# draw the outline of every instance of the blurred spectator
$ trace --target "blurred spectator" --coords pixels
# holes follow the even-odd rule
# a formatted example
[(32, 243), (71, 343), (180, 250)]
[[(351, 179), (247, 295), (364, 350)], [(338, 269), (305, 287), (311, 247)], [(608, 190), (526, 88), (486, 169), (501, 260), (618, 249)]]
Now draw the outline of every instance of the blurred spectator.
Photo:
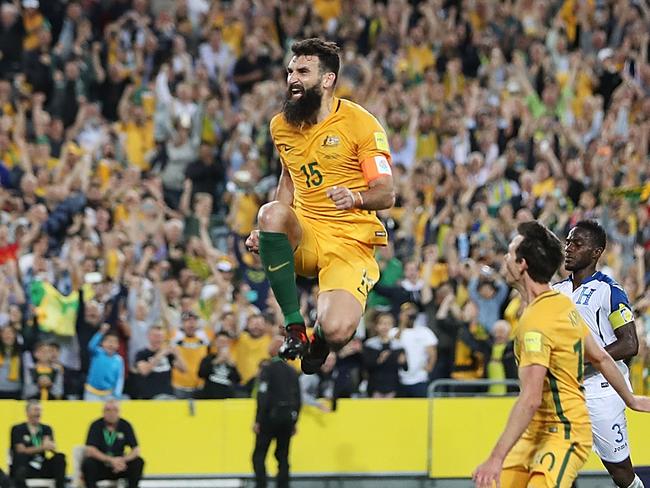
[(174, 398), (174, 392), (172, 386), (172, 367), (184, 372), (186, 368), (179, 354), (177, 348), (169, 346), (165, 341), (165, 333), (162, 327), (153, 326), (148, 330), (149, 346), (136, 354), (136, 368), (139, 376), (136, 380), (135, 390), (141, 399), (167, 399)]
[(233, 358), (241, 377), (241, 384), (247, 394), (250, 395), (259, 371), (260, 364), (265, 360), (269, 358), (269, 347), (271, 343), (270, 331), (268, 331), (264, 318), (261, 314), (253, 314), (248, 317), (246, 328), (235, 341), (233, 345)]
[(103, 416), (90, 425), (86, 441), (85, 454), (81, 467), (85, 484), (89, 488), (96, 488), (99, 480), (127, 479), (129, 488), (137, 488), (143, 473), (144, 462), (140, 455), (140, 450), (133, 427), (128, 421), (120, 417), (119, 405), (116, 400), (108, 400), (103, 406)]
[(199, 367), (203, 358), (208, 354), (209, 340), (204, 330), (198, 330), (198, 315), (192, 311), (184, 311), (181, 316), (182, 324), (181, 328), (176, 334), (172, 341), (173, 347), (178, 353), (184, 367), (183, 372), (174, 366), (172, 373), (172, 384), (174, 391), (174, 395), (178, 398), (193, 398), (195, 392), (200, 385)]
[[(490, 341), (489, 334), (478, 322), (478, 308), (473, 302), (469, 301), (465, 305), (462, 311), (462, 323), (459, 329), (455, 346), (454, 365), (450, 378), (463, 381), (481, 379), (485, 377), (487, 365), (490, 353)], [(454, 387), (455, 392), (479, 392), (485, 389), (471, 385)]]
[(392, 398), (396, 396), (399, 388), (399, 370), (406, 366), (406, 358), (404, 350), (399, 341), (390, 338), (390, 333), (394, 326), (394, 320), (391, 314), (381, 313), (375, 318), (375, 331), (377, 335), (365, 341), (363, 352), (364, 366), (368, 373), (368, 381), (367, 392), (369, 397), (378, 398)]
[(406, 355), (407, 368), (399, 372), (400, 384), (399, 395), (403, 397), (426, 397), (429, 380), (429, 374), (433, 371), (436, 361), (436, 348), (438, 340), (431, 330), (423, 326), (414, 326), (417, 315), (417, 308), (415, 304), (408, 302), (400, 307), (399, 325), (393, 336), (402, 346)]
[[(510, 339), (511, 331), (508, 321), (500, 320), (495, 323), (492, 332), (492, 345), (486, 373), (487, 379), (494, 380), (518, 379), (517, 366), (514, 353), (514, 342)], [(507, 392), (513, 389), (505, 385), (490, 385), (488, 388), (488, 394), (495, 395), (503, 395)]]
[(231, 339), (227, 332), (221, 331), (216, 334), (211, 346), (212, 350), (217, 352), (207, 354), (201, 361), (198, 371), (198, 375), (204, 382), (203, 388), (197, 393), (197, 397), (201, 399), (220, 399), (231, 398), (235, 396), (236, 387), (240, 384), (241, 378), (237, 369), (231, 357)]
[(95, 333), (88, 346), (91, 353), (91, 361), (85, 388), (84, 401), (102, 401), (108, 398), (121, 399), (124, 385), (124, 361), (118, 353), (119, 338), (116, 332), (110, 332), (110, 324), (104, 323), (99, 330)]
[(22, 390), (22, 363), (20, 347), (18, 343), (18, 337), (15, 329), (11, 326), (5, 326), (0, 331), (0, 399), (20, 399)]
[(24, 397), (27, 399), (38, 399), (42, 400), (61, 399), (63, 395), (63, 378), (64, 374), (63, 369), (55, 360), (53, 351), (54, 347), (50, 343), (41, 342), (34, 345), (34, 364), (25, 372)]
[(431, 377), (432, 380), (450, 378), (454, 363), (456, 342), (458, 331), (461, 326), (461, 311), (456, 301), (456, 296), (453, 288), (450, 283), (443, 283), (436, 289), (433, 300), (428, 307), (428, 322), (438, 341), (436, 362)]
[(26, 488), (26, 479), (35, 478), (43, 478), (55, 480), (56, 488), (65, 488), (65, 480), (66, 460), (64, 454), (56, 452), (53, 430), (50, 426), (40, 422), (42, 411), (41, 404), (36, 400), (29, 400), (26, 405), (27, 422), (13, 426), (11, 430), (11, 464), (10, 469), (11, 477), (18, 488)]
[(501, 315), (501, 308), (508, 295), (509, 287), (501, 277), (489, 267), (484, 267), (479, 271), (475, 268), (469, 283), (469, 291), (470, 297), (476, 304), (478, 308), (478, 323), (490, 332)]

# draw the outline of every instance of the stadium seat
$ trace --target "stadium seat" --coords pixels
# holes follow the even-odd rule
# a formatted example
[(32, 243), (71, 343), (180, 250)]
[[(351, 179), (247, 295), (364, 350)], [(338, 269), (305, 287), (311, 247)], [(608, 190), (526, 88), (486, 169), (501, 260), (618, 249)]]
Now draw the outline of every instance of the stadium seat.
[[(85, 486), (82, 476), (81, 467), (82, 462), (83, 462), (85, 446), (77, 446), (73, 448), (73, 464), (72, 487), (77, 488), (84, 488)], [(125, 480), (102, 480), (97, 483), (98, 488), (122, 488), (126, 486)], [(55, 488), (53, 484), (51, 488)]]

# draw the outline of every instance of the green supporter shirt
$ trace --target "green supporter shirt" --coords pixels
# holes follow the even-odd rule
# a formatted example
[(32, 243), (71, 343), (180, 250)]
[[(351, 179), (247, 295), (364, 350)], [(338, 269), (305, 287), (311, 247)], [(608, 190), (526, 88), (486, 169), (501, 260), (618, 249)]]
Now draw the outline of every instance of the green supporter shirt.
[(546, 115), (555, 115), (560, 120), (565, 121), (567, 114), (568, 106), (574, 95), (573, 91), (570, 87), (566, 87), (561, 90), (560, 98), (554, 110), (549, 109), (544, 103), (536, 92), (529, 94), (526, 98), (526, 103), (532, 115), (536, 119)]
[[(378, 283), (384, 286), (393, 286), (402, 278), (403, 267), (401, 261), (396, 258), (391, 258), (386, 264), (381, 273)], [(390, 307), (391, 303), (389, 299), (373, 291), (372, 290), (368, 297), (367, 308), (384, 307)]]

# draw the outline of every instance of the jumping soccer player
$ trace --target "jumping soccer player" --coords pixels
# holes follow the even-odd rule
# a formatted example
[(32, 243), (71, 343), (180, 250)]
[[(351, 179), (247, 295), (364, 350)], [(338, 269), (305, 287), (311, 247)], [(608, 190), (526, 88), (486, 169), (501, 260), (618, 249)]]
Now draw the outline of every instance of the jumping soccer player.
[[(333, 96), (340, 65), (339, 50), (335, 43), (313, 38), (294, 43), (292, 47), (293, 56), (287, 67), (287, 91), (282, 112), (274, 117), (270, 124), (271, 135), (283, 164), (275, 200), (263, 206), (258, 213), (259, 230), (253, 231), (246, 242), (248, 249), (259, 252), (268, 279), (284, 315), (287, 335), (279, 355), (286, 359), (302, 357), (302, 370), (309, 375), (317, 372), (331, 350), (338, 351), (353, 338), (363, 312), (368, 294), (380, 275), (374, 256), (374, 246), (387, 244), (387, 233), (374, 211), (391, 208), (395, 200), (389, 148), (385, 131), (373, 116), (357, 104)], [(317, 326), (310, 343), (300, 313), (295, 273), (308, 277), (318, 277), (319, 286)]]

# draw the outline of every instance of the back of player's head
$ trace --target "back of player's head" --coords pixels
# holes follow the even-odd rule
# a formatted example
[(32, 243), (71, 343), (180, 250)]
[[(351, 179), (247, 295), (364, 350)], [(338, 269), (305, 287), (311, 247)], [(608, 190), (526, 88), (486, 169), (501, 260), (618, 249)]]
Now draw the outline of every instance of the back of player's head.
[(340, 63), (339, 48), (335, 42), (325, 41), (319, 38), (311, 38), (293, 43), (291, 47), (292, 52), (296, 57), (301, 56), (317, 56), (319, 59), (321, 73), (328, 72), (333, 72), (336, 76), (334, 83), (335, 85), (338, 78)]
[(519, 224), (517, 228), (518, 232), (523, 238), (516, 251), (517, 262), (525, 258), (527, 265), (527, 271), (532, 280), (539, 283), (545, 283), (549, 282), (562, 263), (564, 258), (561, 240), (546, 227), (542, 224), (536, 221), (530, 221)]
[(588, 234), (591, 243), (595, 248), (599, 248), (604, 250), (606, 248), (607, 240), (606, 232), (602, 226), (598, 222), (594, 220), (580, 220), (574, 227), (580, 229)]

